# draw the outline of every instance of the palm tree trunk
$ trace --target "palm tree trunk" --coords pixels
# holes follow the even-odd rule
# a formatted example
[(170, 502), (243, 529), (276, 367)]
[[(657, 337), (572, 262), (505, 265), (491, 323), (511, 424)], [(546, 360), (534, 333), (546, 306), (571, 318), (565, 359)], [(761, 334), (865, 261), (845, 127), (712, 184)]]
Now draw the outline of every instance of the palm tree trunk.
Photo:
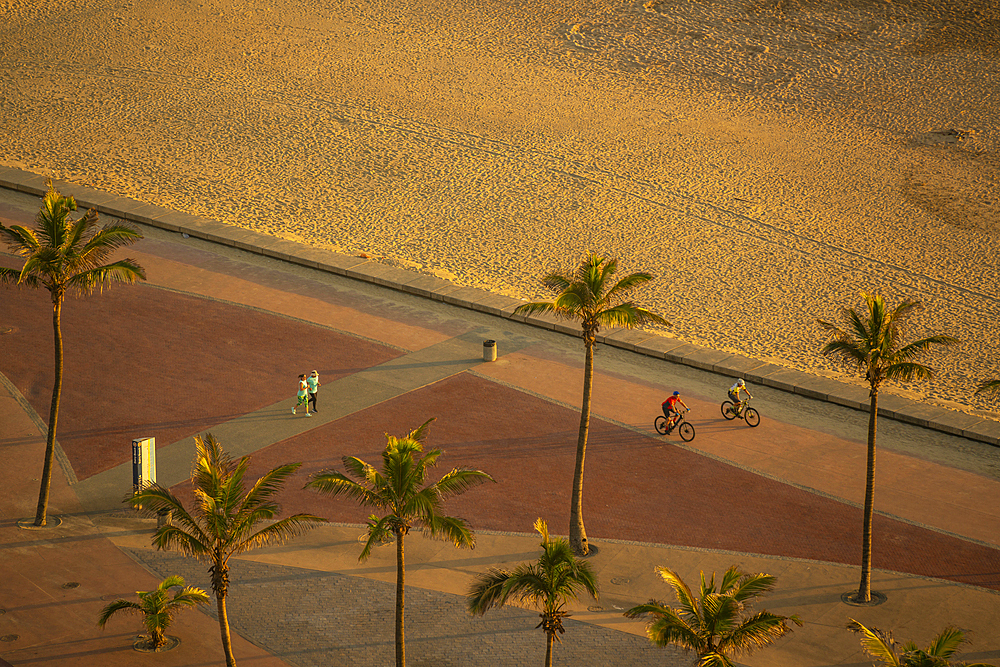
[(61, 316), (62, 296), (53, 294), (53, 317), (55, 370), (54, 383), (48, 425), (46, 447), (38, 501), (34, 523), (35, 526), (45, 526), (47, 522), (47, 511), (50, 491), (59, 406), (61, 396), (63, 365), (63, 346), (61, 332)]
[(225, 601), (227, 596), (229, 583), (228, 566), (220, 544), (216, 544), (213, 548), (213, 565), (210, 569), (213, 590), (216, 596), (220, 630), (227, 667), (236, 667), (236, 661), (233, 654), (227, 610)]
[(236, 662), (233, 654), (229, 624), (225, 599), (226, 593), (216, 591), (217, 607), (219, 618), (220, 631), (227, 667), (236, 667)]
[(585, 332), (585, 360), (583, 398), (572, 493), (569, 539), (571, 547), (576, 555), (586, 555), (589, 550), (584, 524), (582, 509), (584, 467), (586, 446), (588, 440), (594, 361), (594, 342), (592, 336)]
[(872, 535), (872, 525), (874, 505), (874, 485), (876, 450), (876, 436), (878, 401), (877, 388), (873, 387), (870, 396), (870, 411), (868, 435), (868, 451), (862, 544), (861, 573), (861, 578), (856, 602), (871, 602), (871, 587)]
[(397, 550), (397, 570), (395, 631), (396, 649), (396, 667), (405, 667), (404, 613), (405, 595), (405, 574), (404, 551), (404, 534), (399, 530), (396, 534)]
[(546, 633), (546, 648), (545, 667), (552, 667), (552, 658), (553, 638), (553, 634), (550, 633)]

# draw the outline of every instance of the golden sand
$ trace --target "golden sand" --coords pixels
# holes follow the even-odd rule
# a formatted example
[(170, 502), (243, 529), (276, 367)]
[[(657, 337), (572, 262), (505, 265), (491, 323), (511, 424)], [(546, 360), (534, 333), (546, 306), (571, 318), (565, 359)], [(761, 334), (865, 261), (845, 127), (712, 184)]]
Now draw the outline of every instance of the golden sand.
[(658, 277), (641, 300), (673, 321), (672, 335), (830, 376), (844, 369), (817, 354), (824, 338), (814, 318), (835, 318), (839, 306), (856, 305), (860, 289), (926, 301), (908, 336), (945, 332), (962, 338), (962, 346), (928, 358), (941, 371), (934, 381), (901, 388), (912, 397), (988, 411), (994, 402), (971, 394), (978, 379), (999, 377), (1000, 159), (1000, 8), (991, 0), (740, 0), (637, 2), (477, 0), (472, 2), (355, 0), (319, 5), (295, 0), (152, 2), (0, 0), (0, 163), (315, 245), (360, 254), (523, 298), (541, 297), (539, 275), (571, 265), (591, 250), (619, 257), (624, 271), (649, 270)]

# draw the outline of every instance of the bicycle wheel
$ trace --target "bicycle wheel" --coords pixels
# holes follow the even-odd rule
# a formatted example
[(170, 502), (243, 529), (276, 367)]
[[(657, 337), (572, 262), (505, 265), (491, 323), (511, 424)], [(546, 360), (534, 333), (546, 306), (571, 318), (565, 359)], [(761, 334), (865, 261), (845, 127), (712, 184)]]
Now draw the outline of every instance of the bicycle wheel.
[(760, 422), (760, 416), (757, 410), (748, 407), (746, 408), (744, 417), (747, 424), (752, 427), (756, 427)]
[(730, 420), (734, 419), (736, 416), (733, 402), (726, 400), (721, 405), (721, 412), (725, 419)]
[(679, 427), (679, 434), (683, 441), (690, 442), (695, 436), (695, 430), (692, 424), (686, 421), (681, 423)]
[(667, 424), (666, 420), (664, 416), (657, 416), (654, 422), (654, 427), (657, 432), (662, 435), (666, 435), (667, 431)]

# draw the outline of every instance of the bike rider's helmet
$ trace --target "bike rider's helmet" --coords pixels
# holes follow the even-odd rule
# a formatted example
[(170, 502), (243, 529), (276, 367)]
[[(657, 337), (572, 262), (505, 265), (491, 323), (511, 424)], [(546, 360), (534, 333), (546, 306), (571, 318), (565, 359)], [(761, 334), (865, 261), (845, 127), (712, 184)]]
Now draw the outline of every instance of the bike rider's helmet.
[(740, 387), (744, 387), (745, 386), (745, 382), (744, 379), (740, 378), (737, 383)]
[(679, 396), (680, 394), (680, 392), (679, 391), (675, 391), (674, 393), (673, 391), (673, 396)]

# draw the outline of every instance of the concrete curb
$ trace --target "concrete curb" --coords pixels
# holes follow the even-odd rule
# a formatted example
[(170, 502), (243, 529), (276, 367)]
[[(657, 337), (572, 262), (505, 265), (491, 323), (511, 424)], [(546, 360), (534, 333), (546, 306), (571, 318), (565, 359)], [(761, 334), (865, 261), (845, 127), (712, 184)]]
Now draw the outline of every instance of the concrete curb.
[[(62, 194), (74, 196), (80, 208), (95, 208), (99, 213), (167, 230), (316, 269), (578, 337), (581, 331), (571, 323), (548, 314), (515, 315), (514, 311), (523, 301), (475, 288), (462, 286), (444, 279), (356, 257), (319, 249), (192, 215), (133, 200), (83, 186), (53, 179), (53, 183)], [(599, 334), (597, 342), (647, 356), (689, 366), (866, 412), (869, 405), (867, 389), (809, 373), (643, 331), (616, 329)], [(996, 446), (1000, 445), (1000, 422), (966, 413), (924, 404), (884, 392), (880, 397), (879, 415), (885, 417)], [(0, 187), (40, 196), (46, 192), (46, 177), (8, 167), (0, 167)]]

